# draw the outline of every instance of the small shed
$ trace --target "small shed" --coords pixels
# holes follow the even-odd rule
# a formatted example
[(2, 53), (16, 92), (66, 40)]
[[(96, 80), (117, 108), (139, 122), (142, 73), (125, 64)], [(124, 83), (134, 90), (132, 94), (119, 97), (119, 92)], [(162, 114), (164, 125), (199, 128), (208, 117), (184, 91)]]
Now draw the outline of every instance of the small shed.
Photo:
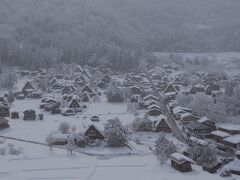
[(218, 164), (216, 163), (204, 163), (202, 166), (202, 168), (203, 170), (208, 172), (211, 173), (216, 173), (219, 168), (220, 168)]
[(176, 153), (174, 153), (170, 155), (171, 162), (171, 166), (175, 168), (177, 170), (181, 172), (188, 172), (192, 170), (191, 164), (194, 164), (194, 161), (186, 156), (182, 155), (184, 154)]
[(30, 109), (23, 112), (24, 115), (23, 120), (35, 120), (36, 118), (36, 114), (34, 110)]
[(9, 121), (3, 118), (0, 118), (0, 131), (2, 129), (9, 128)]
[(19, 117), (19, 112), (15, 111), (13, 112), (11, 112), (11, 118), (14, 119), (18, 119)]

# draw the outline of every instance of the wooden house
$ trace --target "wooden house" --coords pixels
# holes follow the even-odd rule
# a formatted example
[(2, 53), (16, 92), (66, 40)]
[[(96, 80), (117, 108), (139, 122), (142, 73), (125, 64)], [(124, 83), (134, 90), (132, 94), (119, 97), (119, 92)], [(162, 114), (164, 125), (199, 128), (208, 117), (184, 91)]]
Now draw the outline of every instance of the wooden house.
[(67, 86), (65, 86), (62, 90), (62, 94), (70, 94), (74, 92), (75, 91), (75, 87), (71, 85)]
[(36, 118), (36, 114), (34, 110), (30, 109), (23, 112), (24, 115), (23, 120), (35, 120)]
[(199, 92), (204, 92), (205, 90), (204, 86), (202, 84), (198, 84), (194, 86), (196, 91)]
[(230, 136), (230, 134), (222, 131), (217, 130), (219, 131), (213, 131), (209, 134), (211, 134), (211, 138), (215, 141), (219, 143), (223, 143), (223, 139)]
[(186, 112), (186, 113), (181, 114), (180, 119), (183, 124), (188, 124), (186, 123), (194, 122), (198, 120), (199, 120), (199, 118), (190, 113)]
[(194, 161), (187, 157), (182, 154), (178, 153), (174, 153), (170, 155), (171, 162), (171, 166), (175, 168), (177, 170), (181, 172), (188, 172), (192, 170), (191, 164), (194, 164)]
[(102, 79), (98, 80), (96, 84), (99, 88), (104, 89), (107, 87), (107, 84), (103, 81), (101, 80)]
[(86, 93), (90, 95), (92, 95), (96, 94), (92, 89), (92, 87), (91, 89), (89, 85), (85, 85), (83, 89), (82, 88), (82, 93)]
[(160, 119), (159, 119), (155, 122), (154, 123), (154, 127), (156, 132), (164, 132), (168, 133), (171, 132), (171, 127), (167, 120), (167, 117), (166, 117), (162, 115), (160, 115)]
[(239, 150), (240, 148), (240, 134), (235, 134), (237, 135), (230, 136), (223, 139), (223, 144), (225, 144), (227, 146), (236, 150)]
[(153, 108), (153, 109), (148, 110), (148, 115), (151, 116), (160, 116), (158, 115), (162, 114), (161, 110), (157, 108)]
[(149, 95), (148, 95), (144, 97), (143, 96), (143, 101), (154, 100), (158, 102), (159, 100), (159, 98), (151, 94)]
[(81, 106), (79, 100), (80, 99), (74, 98), (73, 98), (67, 103), (66, 107), (72, 109), (79, 109), (80, 108), (81, 110)]
[(100, 121), (100, 120), (99, 116), (93, 115), (95, 116), (92, 116), (90, 120), (94, 122), (99, 121)]
[(9, 117), (10, 113), (9, 108), (5, 103), (0, 102), (0, 117)]
[(164, 95), (168, 95), (166, 96), (171, 95), (176, 95), (178, 93), (176, 89), (173, 84), (168, 84), (168, 85), (164, 91), (164, 93), (163, 91)]
[(186, 125), (186, 132), (188, 136), (195, 136), (201, 138), (203, 138), (211, 132), (211, 129), (209, 127), (204, 125), (205, 124), (200, 124), (196, 122), (191, 122), (187, 124)]
[(202, 168), (203, 170), (208, 172), (211, 173), (216, 173), (217, 171), (220, 167), (218, 163), (204, 163), (202, 166)]
[(11, 118), (14, 119), (18, 119), (19, 117), (19, 112), (13, 111), (15, 112), (11, 112)]
[(84, 135), (88, 137), (92, 140), (97, 140), (95, 139), (104, 140), (104, 136), (102, 131), (101, 131), (93, 125), (90, 125), (85, 132)]
[(141, 93), (141, 88), (136, 86), (132, 86), (131, 89), (132, 93), (135, 95), (140, 95)]
[(35, 89), (31, 83), (30, 82), (26, 82), (22, 89), (22, 92), (25, 96), (32, 93), (34, 90), (35, 92)]
[(231, 124), (225, 124), (227, 123), (219, 125), (218, 126), (218, 130), (225, 132), (226, 132), (233, 135), (238, 134), (240, 134), (240, 126), (239, 125)]
[(58, 134), (53, 134), (52, 136), (52, 140), (51, 145), (62, 145), (62, 146), (67, 144), (67, 140), (69, 136), (68, 134), (64, 134), (56, 133)]
[(111, 78), (109, 74), (108, 73), (106, 74), (102, 77), (102, 81), (107, 84), (111, 82)]
[(56, 82), (52, 84), (51, 87), (52, 89), (59, 90), (63, 88), (63, 85), (60, 83)]
[(0, 118), (0, 131), (2, 129), (9, 128), (9, 121), (3, 118)]
[(215, 122), (212, 121), (206, 117), (204, 117), (200, 119), (197, 121), (197, 123), (202, 124), (210, 128), (212, 132), (213, 131), (216, 131), (217, 129)]

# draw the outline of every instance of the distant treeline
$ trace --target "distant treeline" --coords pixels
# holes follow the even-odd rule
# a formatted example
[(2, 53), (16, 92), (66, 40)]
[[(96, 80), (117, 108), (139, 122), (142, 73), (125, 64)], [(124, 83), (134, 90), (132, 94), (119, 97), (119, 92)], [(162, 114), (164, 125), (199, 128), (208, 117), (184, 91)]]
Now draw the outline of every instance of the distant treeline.
[(167, 51), (240, 51), (240, 0), (148, 0), (150, 1), (142, 0), (0, 0), (0, 63), (11, 65), (18, 65), (30, 68), (48, 67), (54, 65), (58, 62), (86, 64), (94, 66), (99, 66), (110, 67), (116, 69), (130, 69), (135, 68), (139, 61), (153, 58), (146, 52)]

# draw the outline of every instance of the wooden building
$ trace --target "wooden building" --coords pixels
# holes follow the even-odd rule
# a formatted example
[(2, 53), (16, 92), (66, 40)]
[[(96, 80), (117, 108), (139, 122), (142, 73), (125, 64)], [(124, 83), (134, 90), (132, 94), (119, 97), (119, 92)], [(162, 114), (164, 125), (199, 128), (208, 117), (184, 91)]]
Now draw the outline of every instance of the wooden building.
[(0, 131), (2, 129), (9, 128), (9, 121), (3, 118), (0, 118)]
[(100, 118), (97, 116), (95, 115), (91, 117), (90, 120), (94, 122), (99, 121), (100, 121)]
[(31, 83), (30, 82), (26, 82), (22, 89), (22, 93), (26, 96), (30, 94), (34, 91), (35, 91), (35, 89)]
[(236, 150), (240, 149), (240, 134), (235, 134), (237, 135), (230, 136), (223, 139), (223, 143), (227, 146)]
[(200, 137), (198, 138), (203, 138), (211, 132), (211, 129), (209, 127), (202, 124), (200, 124), (196, 122), (191, 122), (187, 124), (186, 125), (186, 132), (189, 137), (191, 136)]
[(240, 134), (240, 126), (239, 125), (231, 124), (221, 124), (223, 125), (218, 125), (218, 130), (225, 132), (226, 132), (233, 135), (238, 134)]
[(19, 112), (13, 111), (15, 112), (11, 112), (11, 118), (14, 119), (18, 119), (19, 117)]
[(23, 120), (35, 120), (36, 118), (36, 114), (34, 110), (30, 109), (23, 112), (24, 115)]
[(0, 103), (0, 117), (9, 117), (10, 115), (9, 107), (6, 105), (2, 103)]
[(215, 141), (219, 143), (223, 143), (223, 139), (230, 136), (230, 134), (222, 131), (217, 130), (219, 131), (213, 131), (209, 134), (211, 134), (211, 138)]
[(164, 116), (160, 117), (160, 119), (155, 122), (154, 123), (154, 127), (156, 132), (164, 132), (168, 133), (171, 132), (171, 127), (167, 120), (167, 117), (162, 117)]
[(148, 115), (151, 116), (158, 116), (162, 114), (161, 110), (158, 108), (155, 108), (148, 110)]
[(95, 139), (104, 140), (104, 136), (102, 132), (95, 127), (94, 125), (90, 125), (85, 132), (84, 135), (88, 137), (92, 140), (97, 140)]
[(191, 163), (192, 164), (194, 164), (194, 161), (187, 157), (182, 154), (178, 153), (174, 153), (170, 155), (171, 162), (171, 166), (175, 168), (177, 170), (181, 172), (187, 172), (192, 171)]
[(203, 170), (208, 172), (211, 173), (216, 173), (217, 171), (220, 167), (217, 163), (204, 163), (202, 166), (202, 168)]
[(186, 123), (194, 122), (200, 119), (200, 118), (197, 117), (190, 113), (187, 112), (180, 115), (180, 120), (181, 120), (183, 124), (188, 124)]

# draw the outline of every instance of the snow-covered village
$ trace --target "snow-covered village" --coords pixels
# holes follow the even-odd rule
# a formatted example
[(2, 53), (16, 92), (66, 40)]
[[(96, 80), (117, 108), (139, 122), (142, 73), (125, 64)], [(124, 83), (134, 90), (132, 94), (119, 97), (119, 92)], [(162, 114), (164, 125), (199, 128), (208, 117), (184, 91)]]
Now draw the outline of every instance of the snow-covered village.
[[(149, 2), (132, 0), (120, 2), (101, 0), (88, 1), (84, 0), (47, 0), (43, 1), (31, 0), (0, 0), (0, 180), (150, 180), (240, 180), (240, 43), (239, 39), (240, 33), (239, 14), (234, 11), (240, 7), (240, 2), (232, 0), (227, 3), (223, 0), (205, 0), (199, 1), (189, 0), (185, 8), (186, 0), (155, 1)], [(189, 14), (195, 14), (190, 19)]]

